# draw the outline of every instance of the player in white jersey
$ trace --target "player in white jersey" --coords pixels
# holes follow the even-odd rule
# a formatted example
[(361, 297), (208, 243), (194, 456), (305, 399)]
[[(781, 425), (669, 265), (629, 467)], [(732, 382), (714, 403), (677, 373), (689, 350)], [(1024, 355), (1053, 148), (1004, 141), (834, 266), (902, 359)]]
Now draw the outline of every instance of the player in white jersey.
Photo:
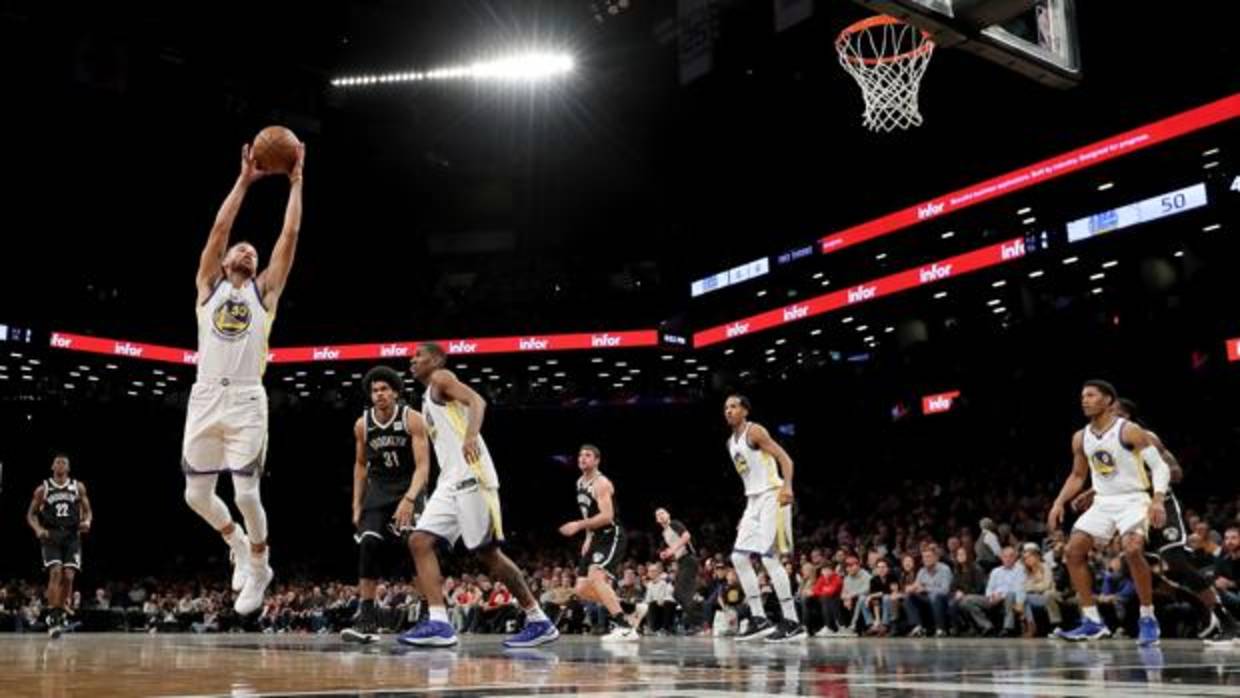
[(1082, 611), (1082, 622), (1076, 629), (1055, 631), (1058, 637), (1073, 641), (1098, 639), (1110, 635), (1093, 601), (1092, 586), (1093, 579), (1087, 561), (1095, 544), (1105, 545), (1118, 533), (1121, 537), (1124, 553), (1140, 600), (1139, 645), (1151, 646), (1159, 643), (1159, 627), (1153, 611), (1152, 573), (1144, 554), (1149, 526), (1163, 526), (1166, 516), (1164, 502), (1170, 480), (1170, 469), (1149, 434), (1139, 426), (1115, 414), (1114, 407), (1119, 395), (1107, 381), (1092, 380), (1085, 383), (1081, 396), (1081, 406), (1090, 423), (1073, 437), (1073, 469), (1048, 515), (1048, 530), (1056, 530), (1062, 521), (1066, 505), (1081, 491), (1088, 473), (1095, 492), (1094, 504), (1075, 523), (1065, 554), (1066, 562)]
[[(765, 638), (769, 643), (805, 638), (806, 632), (798, 617), (792, 594), (791, 582), (778, 555), (792, 552), (793, 461), (762, 425), (748, 421), (751, 404), (745, 396), (731, 395), (725, 401), (725, 419), (733, 431), (727, 443), (731, 459), (744, 484), (747, 504), (738, 527), (737, 537), (731, 557), (751, 612), (748, 628), (737, 637), (741, 641)], [(780, 603), (783, 619), (777, 628), (768, 620), (763, 608), (757, 575), (751, 559), (752, 555), (759, 555)]]
[(459, 540), (486, 565), (491, 575), (512, 591), (525, 614), (525, 629), (503, 643), (510, 648), (532, 647), (556, 640), (560, 634), (541, 609), (525, 581), (523, 573), (497, 546), (504, 539), (498, 493), (499, 481), (491, 456), (480, 434), (487, 402), (445, 367), (447, 355), (441, 346), (429, 342), (418, 347), (410, 364), (415, 378), (427, 388), (423, 400), (423, 414), (440, 469), (435, 489), (409, 540), (415, 557), (419, 586), (428, 603), (428, 618), (398, 638), (401, 643), (421, 647), (455, 646), (458, 637), (447, 615), (440, 570), (435, 548), (438, 540), (452, 547)]
[[(186, 477), (185, 498), (190, 507), (222, 535), (230, 547), (234, 566), (232, 586), (239, 594), (235, 604), (236, 613), (244, 615), (257, 611), (273, 575), (268, 560), (266, 515), (259, 496), (259, 480), (263, 470), (267, 436), (267, 397), (261, 382), (267, 356), (267, 342), (277, 305), (293, 261), (301, 222), (304, 146), (300, 147), (296, 164), (288, 175), (290, 187), (282, 230), (267, 270), (258, 273), (258, 255), (253, 245), (244, 242), (228, 247), (231, 229), (250, 184), (271, 173), (259, 169), (248, 146), (243, 146), (240, 176), (219, 210), (201, 255), (196, 279), (198, 332), (197, 377), (189, 396), (181, 464)], [(227, 506), (215, 492), (219, 473), (230, 473), (234, 488), (234, 500), (245, 521), (245, 531), (235, 523)]]
[[(1146, 556), (1161, 563), (1162, 572), (1154, 575), (1156, 588), (1159, 582), (1174, 591), (1182, 591), (1203, 617), (1203, 627), (1198, 636), (1212, 648), (1233, 646), (1240, 637), (1240, 628), (1226, 606), (1220, 602), (1209, 578), (1190, 561), (1187, 541), (1188, 537), (1181, 506), (1173, 488), (1183, 480), (1183, 469), (1174, 455), (1155, 432), (1146, 428), (1146, 433), (1170, 468), (1170, 484), (1164, 502), (1167, 514), (1164, 527), (1151, 529), (1147, 538)], [(1134, 401), (1120, 397), (1113, 408), (1119, 417), (1146, 427), (1137, 417), (1139, 412)], [(1071, 506), (1074, 511), (1084, 512), (1092, 506), (1095, 493), (1092, 488), (1073, 498)]]

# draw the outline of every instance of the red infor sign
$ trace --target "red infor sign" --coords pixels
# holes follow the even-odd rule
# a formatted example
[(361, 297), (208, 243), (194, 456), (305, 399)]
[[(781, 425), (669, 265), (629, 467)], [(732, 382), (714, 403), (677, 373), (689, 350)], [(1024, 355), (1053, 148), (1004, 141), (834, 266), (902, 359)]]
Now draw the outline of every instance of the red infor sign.
[(1016, 238), (926, 265), (913, 268), (868, 282), (779, 308), (695, 333), (694, 347), (703, 347), (804, 319), (909, 289), (930, 284), (970, 272), (1008, 262), (1025, 256), (1025, 246), (1022, 238)]
[(960, 390), (941, 393), (922, 397), (922, 410), (924, 415), (928, 415), (946, 412), (951, 410), (955, 401), (960, 395)]
[[(449, 354), (458, 355), (652, 347), (658, 345), (658, 330), (635, 331), (445, 340), (438, 341)], [(129, 341), (108, 339), (54, 331), (49, 344), (54, 348), (148, 360), (188, 364), (195, 364), (198, 356), (195, 351)], [(328, 345), (309, 347), (278, 348), (270, 350), (268, 360), (274, 363), (285, 363), (400, 358), (410, 358), (421, 341), (372, 344)]]
[(820, 239), (821, 253), (831, 253), (982, 202), (1027, 188), (1076, 171), (1097, 165), (1133, 152), (1236, 117), (1240, 115), (1240, 93), (1065, 153), (831, 234)]

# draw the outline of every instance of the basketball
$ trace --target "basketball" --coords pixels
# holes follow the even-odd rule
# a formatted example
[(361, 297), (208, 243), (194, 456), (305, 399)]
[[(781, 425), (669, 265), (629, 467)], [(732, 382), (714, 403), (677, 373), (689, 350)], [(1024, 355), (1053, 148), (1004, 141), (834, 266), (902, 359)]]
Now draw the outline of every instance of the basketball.
[(267, 171), (289, 173), (296, 164), (300, 142), (294, 133), (286, 127), (273, 125), (262, 129), (253, 140), (252, 153), (260, 169)]

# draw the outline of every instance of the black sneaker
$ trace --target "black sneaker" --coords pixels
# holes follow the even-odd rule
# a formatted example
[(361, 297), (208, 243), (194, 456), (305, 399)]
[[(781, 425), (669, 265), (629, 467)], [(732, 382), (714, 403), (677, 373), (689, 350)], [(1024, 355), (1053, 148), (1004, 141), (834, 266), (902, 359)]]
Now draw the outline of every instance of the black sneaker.
[(764, 641), (768, 643), (779, 643), (793, 641), (803, 639), (807, 637), (806, 631), (803, 625), (797, 621), (783, 620), (779, 625), (775, 632), (769, 635)]
[(744, 632), (738, 634), (735, 638), (739, 641), (750, 641), (767, 638), (778, 629), (765, 617), (751, 617), (748, 622), (748, 626)]

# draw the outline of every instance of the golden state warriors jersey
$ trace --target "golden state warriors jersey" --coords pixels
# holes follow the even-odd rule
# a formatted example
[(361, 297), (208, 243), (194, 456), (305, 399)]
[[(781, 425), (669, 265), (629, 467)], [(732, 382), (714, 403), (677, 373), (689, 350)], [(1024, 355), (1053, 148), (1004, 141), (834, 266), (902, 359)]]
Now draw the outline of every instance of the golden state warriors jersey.
[(748, 434), (751, 425), (747, 423), (741, 432), (730, 437), (728, 447), (734, 465), (744, 484), (746, 495), (754, 495), (783, 487), (783, 482), (779, 475), (777, 463), (773, 456), (749, 445)]
[(206, 302), (197, 308), (198, 332), (197, 376), (200, 382), (222, 379), (256, 381), (260, 380), (265, 368), (268, 351), (268, 338), (274, 314), (269, 314), (263, 305), (256, 283), (253, 279), (238, 289), (224, 278), (217, 285)]
[(455, 485), (471, 478), (475, 478), (480, 486), (489, 489), (498, 489), (499, 480), (487, 447), (480, 434), (478, 438), (480, 453), (479, 459), (473, 462), (467, 462), (462, 451), (468, 424), (468, 414), (464, 405), (453, 400), (439, 405), (428, 392), (423, 401), (423, 414), (440, 468), (436, 488)]
[(1121, 436), (1123, 428), (1127, 421), (1117, 417), (1113, 424), (1101, 435), (1095, 435), (1091, 427), (1087, 425), (1084, 431), (1083, 450), (1089, 462), (1092, 484), (1098, 496), (1114, 496), (1149, 492), (1151, 486), (1141, 457), (1123, 444)]

